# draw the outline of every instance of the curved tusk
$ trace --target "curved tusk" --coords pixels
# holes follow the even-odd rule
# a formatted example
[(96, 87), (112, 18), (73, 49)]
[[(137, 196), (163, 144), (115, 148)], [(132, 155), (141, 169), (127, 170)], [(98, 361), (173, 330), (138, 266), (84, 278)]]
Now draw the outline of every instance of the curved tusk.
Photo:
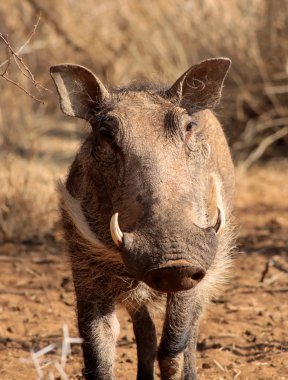
[(217, 207), (218, 215), (216, 223), (213, 228), (214, 228), (215, 232), (218, 233), (219, 233), (224, 226), (225, 222), (225, 217), (223, 211), (222, 212), (221, 208)]
[(119, 226), (118, 221), (118, 213), (116, 213), (112, 215), (110, 222), (110, 230), (112, 238), (115, 244), (119, 247), (123, 240), (123, 234)]

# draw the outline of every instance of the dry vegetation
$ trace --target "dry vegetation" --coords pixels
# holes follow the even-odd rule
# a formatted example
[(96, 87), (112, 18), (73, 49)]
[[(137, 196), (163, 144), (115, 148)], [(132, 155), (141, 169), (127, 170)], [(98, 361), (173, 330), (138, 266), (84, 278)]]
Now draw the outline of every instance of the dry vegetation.
[[(44, 1), (32, 0), (10, 0), (0, 4), (0, 31), (3, 37), (0, 43), (0, 90), (0, 152), (2, 165), (1, 178), (8, 178), (12, 190), (7, 192), (7, 184), (1, 188), (0, 229), (0, 240), (31, 238), (39, 224), (43, 227), (43, 235), (51, 226), (51, 219), (42, 223), (43, 213), (49, 213), (51, 193), (47, 190), (47, 203), (43, 202), (43, 177), (48, 176), (43, 171), (54, 165), (53, 177), (62, 173), (71, 156), (71, 138), (77, 138), (77, 132), (59, 112), (56, 96), (48, 73), (50, 65), (61, 62), (71, 61), (91, 67), (101, 79), (108, 80), (110, 84), (121, 84), (142, 76), (170, 83), (191, 64), (211, 56), (230, 56), (234, 64), (227, 82), (221, 107), (218, 111), (231, 142), (235, 159), (247, 167), (258, 159), (287, 156), (288, 144), (288, 112), (286, 107), (288, 95), (288, 24), (287, 20), (288, 0), (235, 0), (231, 1), (219, 0), (144, 1), (90, 0), (83, 2), (71, 0)], [(12, 227), (10, 215), (14, 215), (19, 208), (16, 204), (15, 194), (25, 194), (28, 182), (33, 182), (29, 197), (35, 201), (32, 207), (26, 195), (17, 195), (25, 211), (21, 218), (30, 224), (30, 228)], [(35, 97), (40, 98), (38, 83), (51, 90), (41, 92), (44, 104), (33, 101), (25, 92), (8, 82), (7, 78), (17, 83)], [(30, 39), (35, 24), (41, 13), (41, 19), (37, 29)], [(11, 167), (23, 174), (21, 179), (11, 171)], [(21, 58), (31, 72), (21, 69)], [(35, 166), (39, 166), (40, 175), (31, 169)], [(10, 41), (10, 51), (6, 45), (4, 39)], [(18, 61), (11, 52), (19, 52)], [(36, 82), (31, 80), (30, 73), (35, 74)], [(7, 70), (6, 61), (10, 54), (10, 63)], [(53, 143), (57, 152), (53, 153)]]
[[(218, 56), (229, 56), (233, 63), (225, 88), (223, 102), (217, 111), (222, 121), (230, 141), (235, 161), (245, 169), (256, 163), (266, 164), (268, 160), (282, 160), (288, 157), (288, 0), (160, 0), (154, 1), (116, 0), (7, 0), (0, 3), (0, 96), (0, 243), (37, 244), (59, 241), (57, 222), (57, 201), (54, 189), (55, 178), (64, 175), (80, 141), (89, 129), (83, 122), (70, 119), (61, 115), (56, 94), (49, 76), (49, 67), (53, 64), (63, 62), (74, 62), (91, 68), (103, 81), (112, 85), (123, 84), (136, 78), (146, 78), (170, 84), (192, 64), (209, 57)], [(283, 197), (287, 196), (287, 185), (283, 184)], [(40, 14), (37, 30), (33, 32)], [(58, 327), (63, 324), (60, 317)], [(287, 201), (284, 209), (287, 215)], [(261, 182), (267, 177), (263, 174)], [(259, 200), (263, 194), (258, 193)]]

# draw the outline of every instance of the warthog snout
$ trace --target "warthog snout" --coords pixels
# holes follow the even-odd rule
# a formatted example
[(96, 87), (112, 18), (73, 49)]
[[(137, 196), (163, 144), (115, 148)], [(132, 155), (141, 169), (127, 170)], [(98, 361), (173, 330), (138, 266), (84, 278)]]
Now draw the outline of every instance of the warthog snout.
[(174, 292), (188, 290), (192, 288), (204, 278), (205, 274), (205, 270), (201, 267), (190, 264), (188, 261), (182, 260), (178, 260), (174, 261), (170, 261), (158, 268), (149, 270), (145, 273), (142, 280), (152, 288), (158, 291), (167, 292)]
[[(217, 230), (216, 227), (203, 229), (194, 225), (185, 230), (185, 226), (180, 224), (180, 233), (185, 231), (186, 240), (183, 240), (181, 245), (177, 242), (180, 250), (175, 249), (175, 240), (174, 236), (179, 236), (179, 229), (170, 226), (169, 231), (165, 236), (159, 232), (155, 234), (154, 230), (141, 229), (135, 232), (122, 232), (118, 223), (118, 212), (112, 216), (110, 223), (110, 228), (111, 236), (115, 244), (120, 248), (123, 261), (127, 269), (138, 281), (142, 281), (155, 290), (163, 292), (175, 292), (188, 290), (196, 286), (205, 276), (214, 259), (218, 244)], [(157, 225), (153, 228), (157, 231)]]

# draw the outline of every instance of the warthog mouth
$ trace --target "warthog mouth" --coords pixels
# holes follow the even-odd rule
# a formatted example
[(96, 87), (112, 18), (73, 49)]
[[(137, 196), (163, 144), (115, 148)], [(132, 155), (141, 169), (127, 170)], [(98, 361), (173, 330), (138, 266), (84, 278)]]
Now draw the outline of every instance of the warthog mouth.
[(171, 261), (171, 260), (156, 268), (150, 269), (144, 273), (142, 280), (148, 285), (155, 290), (163, 292), (172, 292), (185, 291), (190, 289), (194, 287), (203, 279), (205, 275), (205, 271), (204, 269), (194, 265), (185, 260), (179, 260)]
[[(217, 234), (221, 225), (221, 212), (219, 211), (216, 225), (210, 228), (202, 229), (196, 226), (197, 231), (200, 235), (202, 239), (207, 239), (204, 244), (196, 246), (197, 253), (191, 254), (191, 260), (183, 253), (173, 253), (174, 258), (169, 260), (169, 246), (167, 252), (166, 256), (163, 250), (158, 258), (159, 262), (157, 264), (157, 257), (153, 258), (153, 254), (145, 254), (145, 250), (149, 253), (149, 244), (145, 246), (141, 240), (141, 236), (133, 233), (123, 233), (120, 228), (118, 222), (118, 212), (111, 217), (110, 228), (112, 238), (115, 244), (120, 248), (123, 261), (128, 271), (132, 273), (138, 281), (143, 281), (153, 289), (162, 292), (171, 292), (186, 291), (195, 287), (204, 277), (214, 258), (217, 247)], [(199, 256), (200, 262), (198, 261), (197, 256)], [(190, 249), (194, 249), (192, 245)]]

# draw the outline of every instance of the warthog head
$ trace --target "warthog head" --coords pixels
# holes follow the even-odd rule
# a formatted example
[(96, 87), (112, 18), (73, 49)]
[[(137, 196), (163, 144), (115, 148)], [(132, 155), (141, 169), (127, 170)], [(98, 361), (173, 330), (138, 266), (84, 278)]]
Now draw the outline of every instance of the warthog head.
[[(202, 279), (211, 265), (217, 252), (219, 235), (225, 221), (225, 202), (221, 182), (221, 165), (228, 153), (226, 147), (222, 148), (224, 137), (220, 126), (210, 109), (217, 105), (220, 99), (223, 82), (230, 65), (230, 59), (218, 58), (205, 61), (189, 69), (168, 89), (158, 88), (148, 85), (107, 90), (97, 77), (84, 67), (68, 64), (53, 66), (50, 71), (60, 95), (61, 107), (65, 114), (85, 119), (91, 124), (92, 131), (78, 154), (83, 180), (88, 178), (87, 192), (82, 199), (82, 205), (89, 213), (89, 202), (98, 205), (95, 217), (95, 229), (100, 240), (109, 243), (113, 241), (119, 247), (123, 261), (128, 271), (137, 279), (145, 282), (154, 289), (165, 292), (191, 289)], [(93, 225), (93, 214), (88, 221)]]

